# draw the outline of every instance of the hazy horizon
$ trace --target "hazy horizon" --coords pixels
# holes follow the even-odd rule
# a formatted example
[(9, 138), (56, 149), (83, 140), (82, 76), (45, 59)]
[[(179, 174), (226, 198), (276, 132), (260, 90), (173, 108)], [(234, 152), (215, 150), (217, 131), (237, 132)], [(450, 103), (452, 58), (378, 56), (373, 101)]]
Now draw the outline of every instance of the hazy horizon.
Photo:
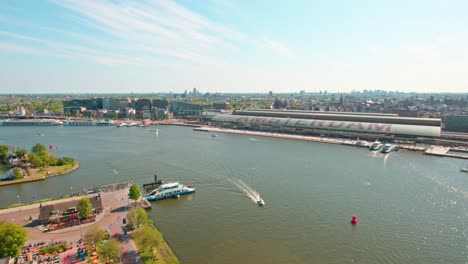
[(92, 1), (72, 0), (28, 1), (0, 1), (0, 94), (110, 93), (182, 93), (195, 87), (203, 93), (296, 93), (302, 90), (309, 92), (347, 93), (353, 90), (380, 90), (423, 93), (468, 93), (468, 31), (467, 1), (459, 0), (440, 1), (430, 0), (379, 2), (375, 1), (301, 1), (273, 2), (221, 0), (196, 1), (190, 0)]

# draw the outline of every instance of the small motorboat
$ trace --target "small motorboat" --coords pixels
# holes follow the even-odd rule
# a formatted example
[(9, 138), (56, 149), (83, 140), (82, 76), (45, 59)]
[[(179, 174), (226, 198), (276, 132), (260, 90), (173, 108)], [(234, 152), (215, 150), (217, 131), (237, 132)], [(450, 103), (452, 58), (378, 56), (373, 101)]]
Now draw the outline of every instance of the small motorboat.
[(212, 137), (217, 137), (217, 134), (211, 134)]
[(463, 168), (462, 167), (461, 172), (465, 172), (468, 173), (468, 168)]
[(256, 201), (257, 205), (262, 206), (266, 205), (265, 204), (264, 200), (260, 198)]

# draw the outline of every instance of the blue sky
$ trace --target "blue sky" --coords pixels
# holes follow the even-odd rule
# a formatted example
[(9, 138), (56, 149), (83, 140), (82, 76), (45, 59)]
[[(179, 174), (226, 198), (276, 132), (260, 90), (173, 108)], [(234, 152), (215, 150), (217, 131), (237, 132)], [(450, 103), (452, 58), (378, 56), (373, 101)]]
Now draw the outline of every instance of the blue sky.
[(319, 91), (348, 92), (353, 90), (374, 89), (425, 92), (468, 92), (468, 0), (414, 0), (408, 1), (352, 0), (256, 1), (236, 0), (151, 0), (131, 1), (109, 0), (52, 0), (48, 1), (4, 0), (0, 2), (0, 93), (45, 93), (68, 92), (77, 93), (180, 92), (196, 87), (203, 92), (278, 92)]

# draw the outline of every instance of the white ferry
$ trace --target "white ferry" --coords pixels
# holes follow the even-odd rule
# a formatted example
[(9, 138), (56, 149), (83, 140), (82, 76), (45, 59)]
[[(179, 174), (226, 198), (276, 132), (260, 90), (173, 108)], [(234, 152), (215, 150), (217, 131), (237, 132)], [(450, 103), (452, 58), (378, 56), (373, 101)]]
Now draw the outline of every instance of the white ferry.
[(109, 126), (114, 125), (114, 122), (111, 120), (108, 121), (104, 120), (97, 121), (89, 120), (84, 120), (80, 121), (76, 120), (77, 121), (72, 121), (66, 120), (68, 121), (63, 121), (63, 125), (66, 126)]
[(160, 187), (152, 191), (148, 194), (143, 196), (146, 200), (151, 201), (175, 197), (179, 197), (181, 195), (191, 193), (195, 191), (195, 188), (191, 186), (187, 186), (183, 185), (178, 182), (172, 182), (164, 184), (163, 184), (159, 186)]
[(392, 144), (384, 144), (386, 145), (382, 148), (381, 153), (387, 154), (389, 153), (397, 150), (397, 146), (396, 146)]
[(369, 150), (373, 151), (381, 149), (384, 146), (380, 141), (376, 140), (369, 148)]

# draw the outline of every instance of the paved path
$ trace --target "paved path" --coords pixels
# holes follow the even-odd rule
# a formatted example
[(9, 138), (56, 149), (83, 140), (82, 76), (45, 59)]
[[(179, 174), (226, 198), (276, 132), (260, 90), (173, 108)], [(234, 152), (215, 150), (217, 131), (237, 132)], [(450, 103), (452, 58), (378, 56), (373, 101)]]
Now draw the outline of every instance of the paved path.
[[(123, 236), (121, 226), (123, 226), (123, 218), (125, 218), (128, 212), (128, 188), (110, 192), (101, 192), (101, 197), (104, 209), (102, 213), (97, 216), (95, 222), (49, 232), (45, 233), (41, 231), (41, 226), (35, 225), (27, 220), (30, 218), (37, 219), (39, 215), (39, 204), (30, 205), (14, 208), (0, 210), (0, 220), (15, 222), (26, 228), (28, 234), (26, 244), (32, 244), (43, 241), (49, 242), (54, 241), (64, 240), (76, 245), (77, 241), (89, 230), (90, 226), (97, 224), (104, 230), (110, 230), (112, 227), (113, 233), (111, 235), (115, 234)], [(137, 255), (137, 251), (135, 246), (128, 236), (121, 242), (122, 256), (129, 256), (130, 260), (120, 263), (141, 263)], [(83, 197), (73, 197), (71, 198), (43, 203), (43, 205), (56, 203), (60, 203), (64, 201), (78, 200)]]

